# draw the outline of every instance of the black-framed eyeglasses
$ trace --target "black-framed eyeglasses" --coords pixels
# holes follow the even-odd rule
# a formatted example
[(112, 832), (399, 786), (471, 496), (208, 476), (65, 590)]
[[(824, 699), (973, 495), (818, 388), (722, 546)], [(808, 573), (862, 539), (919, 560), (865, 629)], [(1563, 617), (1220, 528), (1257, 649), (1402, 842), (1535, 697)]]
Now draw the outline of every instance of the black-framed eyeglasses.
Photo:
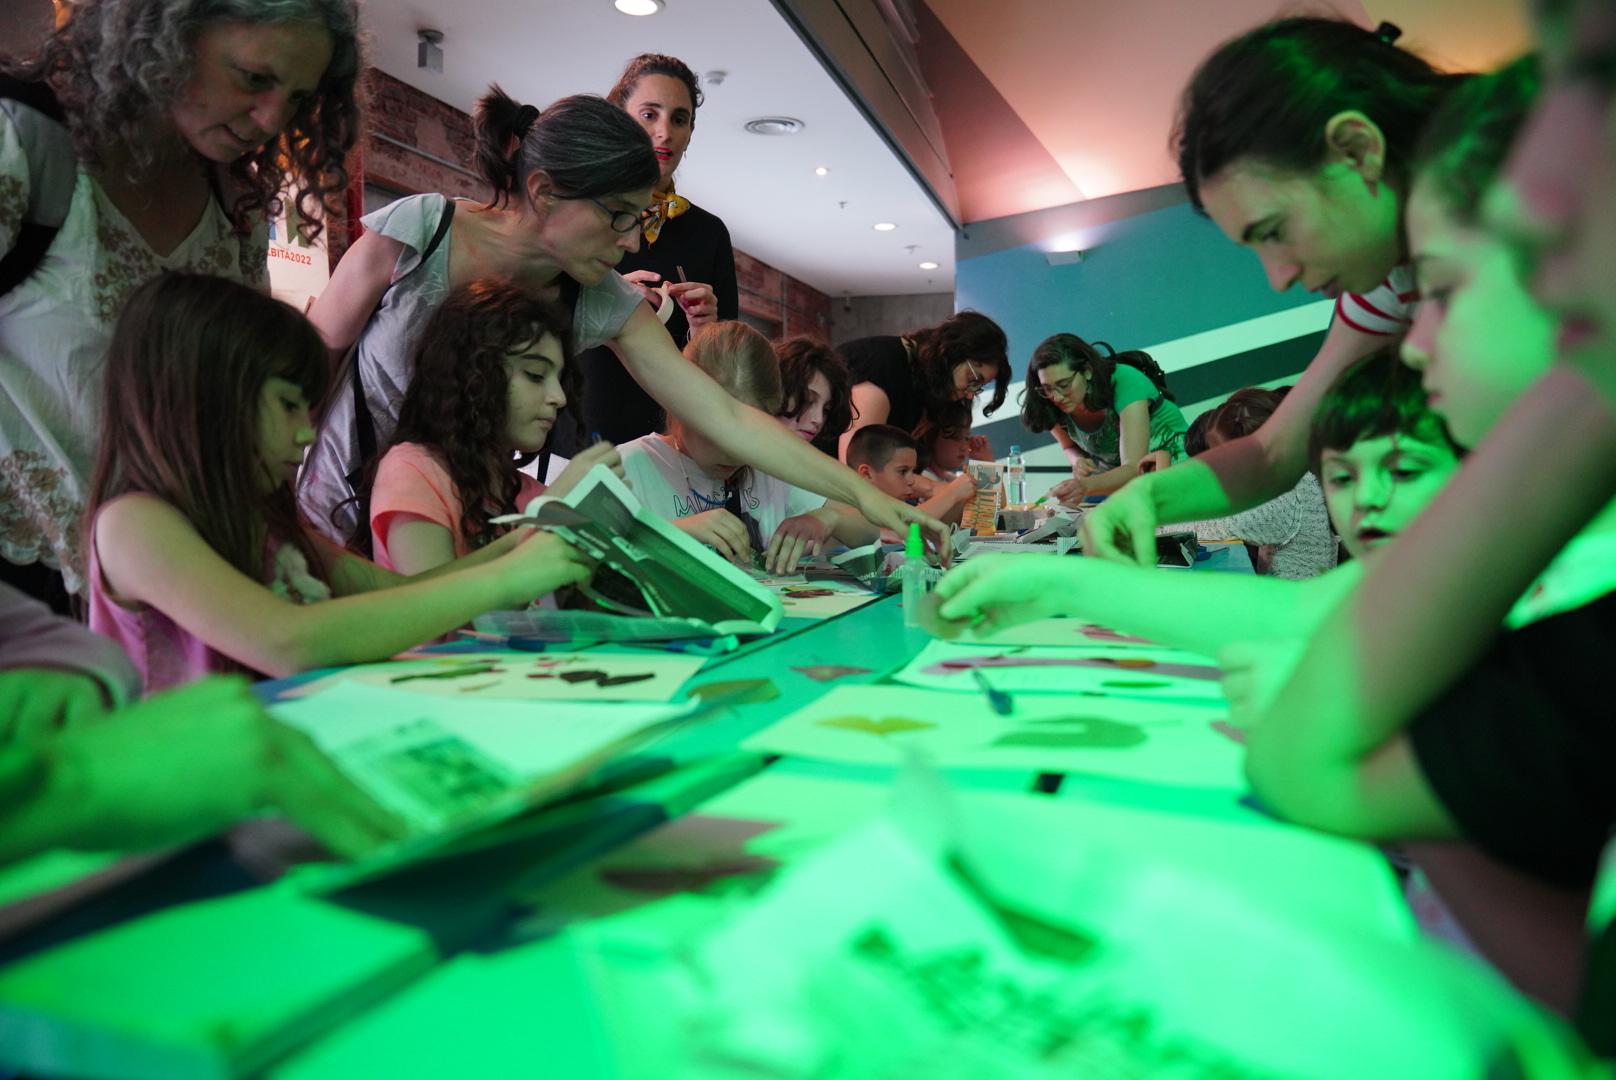
[(555, 196), (560, 198), (577, 200), (581, 199), (588, 200), (608, 214), (612, 230), (619, 233), (627, 233), (647, 225), (654, 215), (650, 210), (637, 213), (632, 211), (613, 209), (592, 196)]

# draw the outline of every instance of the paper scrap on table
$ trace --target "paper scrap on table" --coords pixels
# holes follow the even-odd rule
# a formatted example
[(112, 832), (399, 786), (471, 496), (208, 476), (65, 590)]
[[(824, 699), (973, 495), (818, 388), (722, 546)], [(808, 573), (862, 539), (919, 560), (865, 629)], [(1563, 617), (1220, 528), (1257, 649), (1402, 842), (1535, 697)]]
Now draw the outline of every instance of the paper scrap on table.
[(325, 690), (343, 681), (450, 698), (489, 700), (618, 701), (670, 701), (705, 662), (703, 658), (680, 655), (509, 652), (457, 653), (350, 667), (294, 689), (288, 697), (299, 697)]
[(787, 618), (828, 618), (859, 608), (880, 597), (855, 581), (821, 578), (810, 579), (801, 574), (786, 576), (760, 576), (758, 582), (763, 588), (778, 597)]
[(372, 796), (419, 828), (435, 828), (462, 817), (525, 781), (561, 770), (629, 735), (687, 710), (689, 705), (637, 704), (534, 703), (426, 695), (346, 680), (315, 694), (271, 705), (269, 710), (279, 721), (308, 733), (322, 751)]
[(816, 681), (826, 682), (845, 677), (855, 675), (871, 673), (873, 669), (862, 667), (834, 664), (818, 664), (803, 666), (794, 666), (790, 669)]
[(1242, 749), (1211, 725), (1227, 717), (1227, 709), (1195, 704), (1101, 697), (1016, 696), (1011, 716), (997, 714), (979, 692), (972, 696), (900, 686), (841, 686), (742, 742), (743, 749), (854, 763), (901, 764), (910, 750), (921, 750), (941, 767), (1022, 769), (1043, 772), (1086, 772), (1145, 782), (1234, 791), (1243, 790)]
[(1159, 650), (1162, 646), (1145, 639), (1125, 634), (1076, 618), (1047, 618), (1014, 626), (985, 637), (970, 639), (985, 644), (1016, 646), (1106, 646), (1135, 649), (1144, 648)]
[(1118, 650), (1107, 647), (1055, 647), (1021, 646), (1006, 648), (971, 642), (933, 641), (893, 677), (899, 682), (927, 688), (981, 694), (983, 690), (972, 670), (980, 670), (994, 689), (1010, 693), (1041, 692), (1098, 694), (1140, 698), (1188, 698), (1212, 704), (1222, 703), (1221, 672), (1213, 660), (1199, 654), (1163, 648)]

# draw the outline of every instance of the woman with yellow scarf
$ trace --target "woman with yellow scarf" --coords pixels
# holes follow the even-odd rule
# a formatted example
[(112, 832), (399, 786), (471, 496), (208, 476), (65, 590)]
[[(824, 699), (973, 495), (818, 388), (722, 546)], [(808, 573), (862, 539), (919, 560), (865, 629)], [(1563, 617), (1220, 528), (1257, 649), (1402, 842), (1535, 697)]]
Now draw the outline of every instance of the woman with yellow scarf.
[[(702, 96), (695, 74), (678, 58), (652, 53), (634, 57), (606, 98), (633, 116), (650, 134), (661, 171), (640, 250), (626, 254), (617, 268), (624, 278), (652, 290), (665, 285), (670, 300), (667, 330), (681, 348), (695, 330), (708, 322), (738, 318), (738, 296), (733, 251), (724, 221), (674, 192), (674, 175), (688, 146)], [(602, 347), (582, 353), (578, 359), (591, 392), (584, 401), (589, 433), (597, 433), (613, 443), (623, 443), (661, 429), (664, 410), (636, 383), (610, 348)], [(653, 308), (663, 304), (662, 295), (651, 295)]]

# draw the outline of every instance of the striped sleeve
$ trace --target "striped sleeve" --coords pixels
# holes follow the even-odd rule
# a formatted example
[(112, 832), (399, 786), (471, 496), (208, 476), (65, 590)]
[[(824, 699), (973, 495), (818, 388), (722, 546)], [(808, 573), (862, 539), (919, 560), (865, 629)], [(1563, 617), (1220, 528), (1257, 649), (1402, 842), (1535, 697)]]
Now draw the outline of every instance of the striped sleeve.
[(1366, 294), (1344, 293), (1337, 300), (1335, 316), (1352, 328), (1364, 333), (1380, 336), (1397, 336), (1405, 332), (1411, 323), (1420, 296), (1413, 282), (1412, 269), (1406, 264), (1399, 264), (1378, 287)]

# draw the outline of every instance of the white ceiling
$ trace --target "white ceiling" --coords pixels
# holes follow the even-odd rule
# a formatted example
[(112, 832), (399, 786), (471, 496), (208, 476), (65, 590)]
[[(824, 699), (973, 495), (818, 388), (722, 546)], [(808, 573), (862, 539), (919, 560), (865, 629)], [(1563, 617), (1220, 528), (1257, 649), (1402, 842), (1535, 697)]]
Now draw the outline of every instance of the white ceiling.
[[(953, 287), (953, 232), (911, 176), (767, 0), (668, 0), (662, 13), (647, 17), (625, 16), (604, 0), (365, 0), (363, 6), (372, 63), (392, 75), (468, 113), (489, 82), (497, 82), (516, 99), (540, 106), (571, 93), (608, 91), (627, 60), (644, 51), (680, 56), (699, 74), (720, 69), (728, 74), (720, 86), (708, 86), (692, 142), (677, 178), (679, 191), (724, 219), (737, 247), (832, 296), (951, 292)], [(793, 136), (760, 137), (742, 130), (744, 121), (765, 115), (786, 115), (805, 121), (805, 130)], [(417, 29), (443, 32), (444, 74), (416, 68)], [(896, 222), (894, 231), (876, 232), (876, 222)], [(939, 262), (938, 270), (919, 270), (918, 262)], [(825, 178), (813, 174), (819, 165), (831, 170)]]

